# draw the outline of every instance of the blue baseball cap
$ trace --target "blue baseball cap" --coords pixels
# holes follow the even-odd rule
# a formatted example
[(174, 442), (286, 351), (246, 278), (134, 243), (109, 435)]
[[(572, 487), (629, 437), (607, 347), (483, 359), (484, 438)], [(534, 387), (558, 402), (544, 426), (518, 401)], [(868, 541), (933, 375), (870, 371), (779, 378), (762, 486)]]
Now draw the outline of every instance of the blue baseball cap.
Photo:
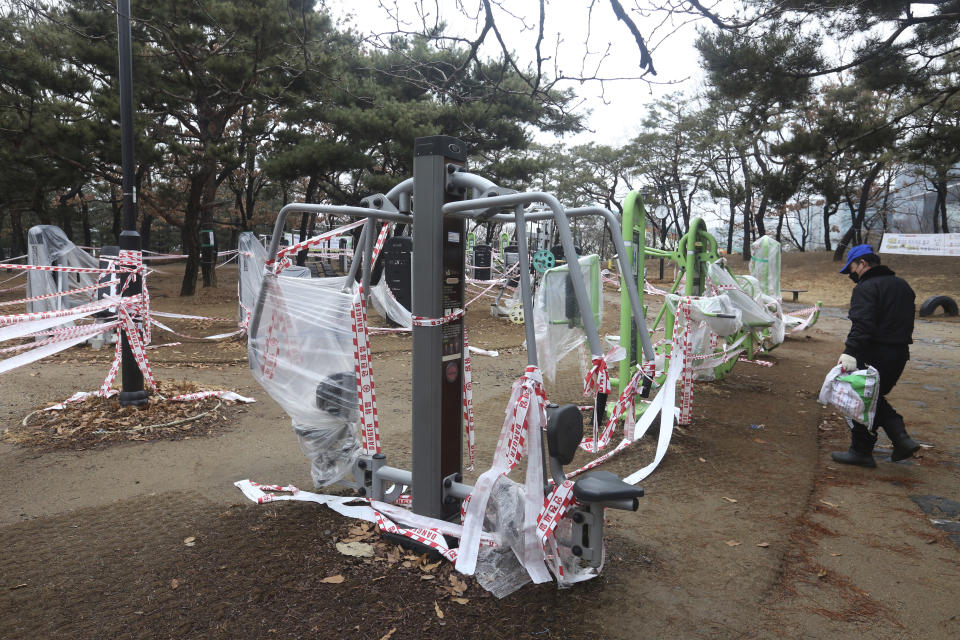
[(840, 273), (845, 274), (849, 273), (851, 264), (855, 260), (861, 258), (866, 255), (873, 254), (873, 247), (869, 244), (860, 244), (862, 245), (857, 245), (850, 249), (847, 255), (847, 261)]

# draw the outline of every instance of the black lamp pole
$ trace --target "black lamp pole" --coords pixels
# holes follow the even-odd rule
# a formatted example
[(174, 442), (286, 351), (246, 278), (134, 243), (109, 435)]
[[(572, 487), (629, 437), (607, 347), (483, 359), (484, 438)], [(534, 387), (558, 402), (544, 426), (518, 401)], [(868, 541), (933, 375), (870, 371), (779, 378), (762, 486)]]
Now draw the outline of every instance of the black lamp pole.
[[(132, 56), (129, 0), (117, 0), (117, 7), (120, 107), (122, 165), (122, 195), (123, 229), (120, 235), (120, 250), (141, 251), (141, 239), (136, 229), (137, 215), (136, 205), (132, 83)], [(126, 331), (121, 331), (122, 349), (122, 389), (119, 395), (120, 406), (138, 406), (146, 404), (148, 400), (144, 387), (144, 380), (131, 349)], [(136, 274), (123, 292), (124, 297), (139, 295), (142, 289), (141, 275)]]

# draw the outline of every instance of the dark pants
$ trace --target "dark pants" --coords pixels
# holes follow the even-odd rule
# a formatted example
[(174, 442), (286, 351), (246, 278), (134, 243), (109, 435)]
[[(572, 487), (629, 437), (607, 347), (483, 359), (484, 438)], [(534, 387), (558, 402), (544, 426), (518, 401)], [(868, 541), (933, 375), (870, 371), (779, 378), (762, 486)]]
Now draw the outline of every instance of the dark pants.
[[(872, 366), (878, 371), (880, 378), (879, 396), (877, 400), (873, 430), (875, 434), (877, 427), (882, 427), (892, 441), (895, 442), (907, 436), (905, 425), (902, 417), (887, 401), (886, 396), (893, 388), (899, 379), (909, 358), (909, 345), (889, 345), (875, 344), (863, 358), (858, 360), (858, 366), (863, 369), (868, 365)], [(854, 421), (855, 426), (866, 430), (866, 425)]]

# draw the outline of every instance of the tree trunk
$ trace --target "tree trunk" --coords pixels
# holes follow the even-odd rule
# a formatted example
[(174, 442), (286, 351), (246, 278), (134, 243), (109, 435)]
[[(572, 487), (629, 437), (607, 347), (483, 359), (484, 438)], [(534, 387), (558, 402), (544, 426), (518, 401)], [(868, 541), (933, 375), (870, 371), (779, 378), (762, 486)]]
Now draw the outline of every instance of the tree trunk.
[[(312, 215), (302, 212), (301, 217), (299, 231), (299, 238), (298, 242), (302, 242), (310, 237), (308, 234), (311, 226), (312, 226), (310, 222)], [(309, 249), (303, 249), (297, 253), (296, 264), (298, 266), (304, 266)]]
[(764, 220), (766, 209), (768, 205), (768, 197), (765, 192), (761, 199), (757, 214), (754, 216), (757, 232), (756, 237), (759, 238), (766, 235)]
[(42, 188), (38, 187), (34, 190), (34, 198), (32, 210), (38, 217), (40, 224), (49, 225), (52, 223), (45, 201), (45, 193)]
[(139, 229), (142, 250), (150, 250), (151, 244), (151, 240), (152, 224), (154, 217), (149, 214), (143, 213), (140, 223), (140, 231)]
[[(316, 215), (303, 213), (301, 217), (299, 232), (300, 233), (299, 240), (300, 242), (312, 236), (316, 221)], [(309, 204), (314, 201), (317, 184), (317, 175), (311, 175), (309, 179), (305, 194), (305, 202)], [(299, 266), (304, 266), (309, 250), (305, 249), (297, 253), (296, 264)]]
[(112, 184), (110, 189), (111, 197), (112, 223), (112, 230), (115, 240), (115, 244), (119, 246), (120, 240), (120, 234), (122, 230), (121, 216), (122, 214), (122, 204), (119, 197), (118, 188)]
[(84, 246), (92, 246), (92, 236), (89, 217), (89, 205), (86, 199), (81, 193), (80, 197), (81, 201), (81, 222), (83, 237)]
[(13, 256), (19, 256), (27, 253), (26, 239), (23, 227), (21, 210), (17, 209), (12, 209), (10, 213)]
[(752, 220), (751, 214), (753, 197), (752, 184), (752, 178), (744, 149), (738, 149), (743, 174), (745, 195), (743, 219), (743, 247), (742, 254), (744, 262), (749, 262), (751, 255), (751, 249), (750, 244), (751, 240)]
[(191, 177), (190, 189), (181, 232), (182, 250), (187, 256), (184, 274), (180, 292), (180, 296), (191, 296), (196, 294), (196, 284), (201, 262), (199, 235), (201, 220), (201, 211), (203, 203), (203, 194), (206, 183), (211, 177), (212, 173), (209, 168)]
[(858, 244), (862, 243), (862, 238), (861, 231), (872, 186), (876, 178), (883, 166), (883, 162), (878, 162), (869, 172), (864, 182), (856, 210), (852, 212), (853, 216), (850, 227), (844, 235), (837, 247), (833, 257), (834, 261), (842, 261), (844, 253), (852, 241)]
[(950, 233), (948, 224), (947, 211), (947, 199), (945, 198), (943, 203), (941, 206), (941, 229), (943, 234)]
[(744, 262), (749, 262), (751, 257), (751, 217), (749, 212), (749, 208), (745, 206), (743, 217), (743, 248), (742, 253)]
[[(212, 164), (209, 168), (209, 173), (203, 187), (201, 204), (200, 229), (214, 229), (214, 211), (217, 188), (216, 173), (216, 165)], [(217, 254), (216, 240), (212, 250), (213, 256), (211, 262), (201, 261), (201, 265), (204, 288), (217, 288), (217, 274), (216, 270)]]
[(824, 247), (824, 251), (831, 251), (830, 226), (830, 217), (834, 214), (835, 210), (831, 210), (832, 204), (828, 201), (824, 201), (823, 211)]
[(943, 233), (946, 233), (946, 221), (947, 181), (940, 176), (938, 176), (934, 184), (937, 196), (932, 217), (933, 225), (933, 233), (941, 233), (941, 217), (943, 222)]
[(57, 216), (59, 220), (60, 226), (69, 240), (73, 243), (74, 239), (72, 213), (71, 209), (67, 206), (61, 206), (58, 207)]

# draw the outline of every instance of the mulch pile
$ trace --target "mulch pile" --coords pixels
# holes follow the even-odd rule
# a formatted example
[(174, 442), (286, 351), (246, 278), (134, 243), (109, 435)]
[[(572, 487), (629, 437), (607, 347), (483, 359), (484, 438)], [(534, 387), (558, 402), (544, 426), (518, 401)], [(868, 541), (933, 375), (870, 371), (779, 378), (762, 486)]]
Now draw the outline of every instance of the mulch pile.
[(165, 398), (208, 390), (188, 381), (164, 382), (158, 381), (158, 392), (150, 396), (146, 405), (139, 407), (121, 407), (117, 398), (92, 397), (68, 404), (61, 410), (37, 410), (27, 415), (18, 426), (3, 431), (2, 438), (15, 444), (47, 450), (62, 449), (82, 450), (124, 441), (179, 440), (222, 432), (229, 423), (227, 414), (238, 409), (217, 397), (193, 401), (170, 401)]

